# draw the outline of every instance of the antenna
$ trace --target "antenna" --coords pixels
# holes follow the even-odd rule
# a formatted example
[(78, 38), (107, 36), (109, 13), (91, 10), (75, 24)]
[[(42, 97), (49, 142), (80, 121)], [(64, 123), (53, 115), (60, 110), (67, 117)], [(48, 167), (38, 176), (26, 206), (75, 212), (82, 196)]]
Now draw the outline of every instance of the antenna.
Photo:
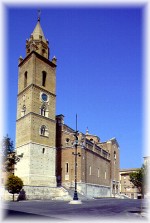
[(77, 131), (77, 113), (76, 115), (76, 133)]

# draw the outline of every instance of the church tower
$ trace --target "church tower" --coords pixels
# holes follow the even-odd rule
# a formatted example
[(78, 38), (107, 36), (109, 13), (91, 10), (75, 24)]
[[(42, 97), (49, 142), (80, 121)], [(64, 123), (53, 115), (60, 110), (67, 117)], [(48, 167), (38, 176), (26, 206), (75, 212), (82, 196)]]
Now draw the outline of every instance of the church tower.
[(50, 54), (49, 43), (46, 39), (42, 30), (39, 17), (36, 25), (30, 37), (26, 42), (26, 56), (23, 60), (20, 56), (19, 60), (18, 89), (17, 112), (16, 133), (16, 145), (17, 155), (21, 155), (22, 157), (15, 167), (15, 175), (19, 176), (23, 180), (24, 186), (29, 193), (32, 194), (37, 190), (45, 190), (42, 188), (52, 187), (56, 187), (56, 150), (55, 146), (56, 126), (55, 116), (56, 90), (56, 60), (55, 56), (50, 62), (49, 58)]

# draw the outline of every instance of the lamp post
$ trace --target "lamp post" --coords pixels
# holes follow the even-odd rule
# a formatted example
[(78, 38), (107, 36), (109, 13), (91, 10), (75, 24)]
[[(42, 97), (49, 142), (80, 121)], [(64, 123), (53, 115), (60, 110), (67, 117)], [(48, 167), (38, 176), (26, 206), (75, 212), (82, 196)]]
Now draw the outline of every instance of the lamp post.
[(78, 139), (77, 123), (77, 113), (76, 116), (76, 130), (74, 135), (75, 137), (75, 154), (74, 152), (72, 153), (75, 157), (75, 187), (73, 200), (78, 200), (77, 185), (77, 156), (81, 156), (80, 153), (77, 153)]

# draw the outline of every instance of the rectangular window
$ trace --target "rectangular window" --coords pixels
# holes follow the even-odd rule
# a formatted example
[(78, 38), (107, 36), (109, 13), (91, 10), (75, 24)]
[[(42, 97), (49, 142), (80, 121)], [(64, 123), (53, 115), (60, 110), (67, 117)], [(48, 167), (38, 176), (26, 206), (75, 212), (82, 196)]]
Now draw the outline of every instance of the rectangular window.
[(66, 173), (66, 174), (69, 173), (69, 163), (66, 163), (66, 169), (65, 167)]
[(27, 87), (27, 70), (24, 75), (24, 88)]
[(91, 175), (91, 165), (89, 168), (89, 175)]
[(100, 177), (99, 172), (99, 167), (98, 170), (98, 179)]
[(105, 172), (105, 180), (107, 176), (106, 174), (106, 170)]
[(42, 73), (42, 86), (45, 87), (46, 85), (46, 72), (44, 70)]

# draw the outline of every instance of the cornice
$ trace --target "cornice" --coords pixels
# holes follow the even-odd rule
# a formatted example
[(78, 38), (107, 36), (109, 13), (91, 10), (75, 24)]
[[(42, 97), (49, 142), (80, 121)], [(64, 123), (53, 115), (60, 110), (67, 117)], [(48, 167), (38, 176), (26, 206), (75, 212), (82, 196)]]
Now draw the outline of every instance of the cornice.
[(29, 86), (24, 89), (17, 95), (18, 97), (30, 88), (33, 87), (37, 88), (44, 92), (46, 92), (46, 93), (51, 95), (55, 97), (56, 97), (56, 94), (54, 94), (47, 90), (35, 84), (30, 84)]
[(52, 62), (46, 58), (34, 51), (33, 51), (25, 57), (19, 64), (18, 67), (20, 67), (28, 61), (32, 55), (32, 54), (37, 55), (35, 56), (49, 65), (54, 68), (58, 66), (56, 65)]

